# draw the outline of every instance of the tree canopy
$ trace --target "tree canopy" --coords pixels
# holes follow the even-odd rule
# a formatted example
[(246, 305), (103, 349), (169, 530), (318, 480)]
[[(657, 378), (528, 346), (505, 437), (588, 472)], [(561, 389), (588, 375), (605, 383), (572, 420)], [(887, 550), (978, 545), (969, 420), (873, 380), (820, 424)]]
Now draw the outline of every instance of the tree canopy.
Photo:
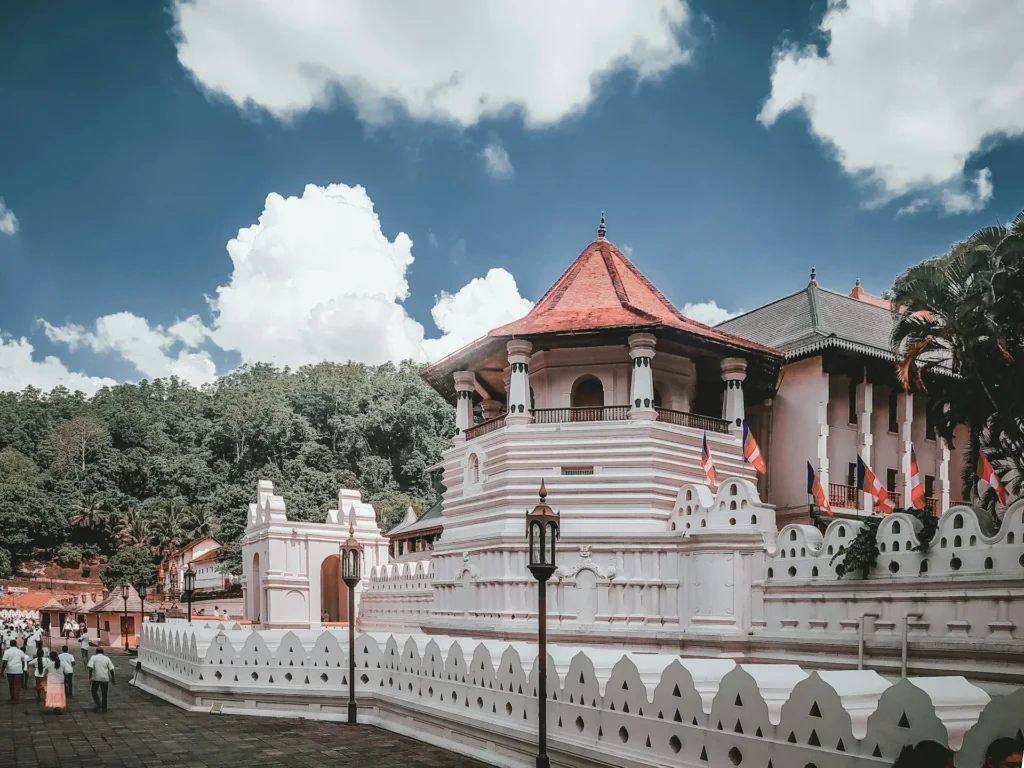
[[(898, 277), (890, 295), (897, 309), (892, 341), (898, 360), (898, 372), (905, 385), (913, 384), (929, 391), (933, 420), (940, 435), (951, 441), (957, 424), (967, 424), (971, 430), (970, 444), (966, 446), (965, 479), (972, 482), (979, 450), (983, 450), (1018, 495), (1024, 478), (1024, 349), (1024, 211), (1010, 225), (985, 228), (952, 247), (948, 253), (913, 267)], [(946, 369), (946, 375), (937, 375), (937, 369)]]
[(121, 547), (136, 547), (153, 556), (200, 535), (215, 535), (223, 544), (235, 544), (244, 530), (248, 503), (254, 500), (258, 479), (268, 478), (285, 498), (291, 519), (322, 520), (343, 486), (359, 488), (377, 510), (382, 529), (390, 527), (409, 505), (421, 510), (436, 502), (440, 490), (427, 468), (438, 462), (454, 430), (452, 408), (420, 379), (414, 363), (375, 365), (322, 363), (292, 371), (264, 364), (245, 367), (199, 390), (174, 378), (104, 388), (91, 398), (58, 387), (48, 394), (32, 388), (15, 393), (0, 393), (0, 552), (7, 552), (14, 563), (34, 556), (56, 556), (62, 545), (70, 543), (86, 551), (111, 554)]

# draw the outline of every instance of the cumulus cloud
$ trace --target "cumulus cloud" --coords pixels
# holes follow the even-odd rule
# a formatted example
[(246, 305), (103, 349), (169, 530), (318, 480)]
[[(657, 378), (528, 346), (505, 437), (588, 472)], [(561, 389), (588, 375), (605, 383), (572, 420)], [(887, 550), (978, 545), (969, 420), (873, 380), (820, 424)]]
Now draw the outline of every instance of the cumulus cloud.
[[(167, 332), (160, 326), (151, 327), (146, 319), (128, 312), (121, 312), (97, 318), (93, 331), (76, 324), (58, 326), (42, 321), (47, 337), (53, 342), (65, 344), (71, 349), (86, 347), (97, 353), (113, 353), (131, 363), (145, 378), (158, 378), (176, 376), (197, 386), (211, 382), (216, 378), (216, 367), (208, 352), (189, 350), (203, 340), (201, 335), (189, 330), (203, 323), (195, 316), (177, 323)], [(174, 355), (171, 348), (184, 340), (182, 335), (197, 341), (192, 344), (188, 343)]]
[(0, 198), (0, 234), (13, 235), (17, 233), (18, 229), (18, 221), (14, 213), (7, 206), (3, 198)]
[(229, 284), (217, 289), (217, 296), (209, 301), (215, 316), (210, 338), (223, 349), (239, 351), (244, 362), (268, 361), (295, 367), (324, 360), (376, 363), (405, 359), (423, 360), (441, 355), (528, 310), (531, 305), (519, 296), (513, 277), (503, 270), (492, 270), (484, 279), (476, 279), (453, 295), (441, 294), (433, 316), (444, 337), (425, 341), (424, 327), (408, 315), (402, 303), (409, 295), (406, 273), (413, 261), (411, 238), (401, 232), (391, 242), (383, 234), (371, 199), (363, 187), (334, 184), (325, 188), (308, 184), (300, 198), (270, 194), (257, 224), (242, 230), (227, 246), (234, 268)]
[(90, 396), (105, 386), (112, 386), (117, 383), (114, 379), (90, 376), (70, 371), (56, 356), (47, 356), (40, 360), (33, 359), (34, 347), (24, 336), (19, 339), (6, 338), (0, 335), (0, 391), (19, 391), (30, 386), (47, 391), (59, 386), (65, 387), (72, 391), (80, 390)]
[[(197, 386), (214, 380), (218, 371), (204, 344), (239, 353), (243, 363), (267, 362), (294, 367), (325, 361), (357, 361), (372, 364), (409, 359), (424, 362), (442, 357), (497, 327), (527, 314), (533, 303), (521, 297), (512, 274), (496, 268), (451, 294), (438, 295), (431, 314), (442, 336), (428, 339), (423, 325), (408, 315), (403, 304), (410, 293), (406, 274), (413, 261), (411, 238), (401, 232), (391, 241), (383, 233), (371, 199), (362, 187), (336, 184), (323, 187), (308, 185), (300, 198), (269, 194), (257, 223), (243, 229), (226, 245), (233, 269), (228, 282), (207, 299), (214, 320), (207, 326), (197, 314), (164, 328), (132, 313), (122, 312), (99, 317), (91, 328), (76, 324), (55, 325), (40, 321), (48, 338), (58, 344), (121, 356), (147, 378), (177, 376)], [(0, 379), (2, 387), (48, 384), (57, 375), (21, 365), (29, 373)], [(32, 347), (24, 340), (11, 348), (29, 360)], [(48, 357), (46, 364), (59, 370), (60, 361)]]
[(691, 18), (685, 0), (605, 0), (584, 6), (575, 0), (519, 0), (515, 3), (462, 0), (367, 2), (360, 0), (308, 0), (297, 14), (291, 4), (268, 0), (175, 0), (178, 60), (201, 86), (242, 106), (256, 105), (283, 119), (328, 104), (340, 88), (353, 103), (362, 121), (378, 124), (391, 119), (397, 108), (417, 119), (471, 126), (484, 118), (518, 110), (530, 126), (550, 125), (587, 107), (604, 75), (630, 69), (641, 79), (654, 78), (689, 60), (690, 52), (681, 42)]
[(1024, 132), (1024, 4), (994, 0), (960, 3), (947, 0), (848, 0), (830, 1), (820, 26), (826, 47), (789, 45), (776, 51), (771, 76), (771, 93), (757, 118), (769, 127), (785, 112), (803, 110), (814, 135), (832, 148), (844, 171), (867, 182), (872, 191), (869, 204), (882, 204), (905, 195), (914, 199), (900, 210), (905, 215), (934, 205), (951, 214), (980, 210), (993, 196), (992, 179), (987, 167), (968, 177), (964, 168), (970, 157), (998, 141)]
[(500, 142), (491, 142), (482, 150), (481, 155), (485, 169), (490, 176), (495, 179), (500, 180), (511, 178), (514, 174), (514, 170), (509, 155)]
[(432, 314), (435, 324), (444, 333), (441, 338), (424, 340), (425, 355), (431, 360), (437, 360), (475, 340), (490, 330), (518, 319), (527, 314), (533, 306), (532, 302), (520, 296), (514, 277), (504, 269), (496, 268), (488, 271), (486, 277), (474, 279), (454, 294), (443, 293), (437, 298)]
[(718, 306), (715, 300), (711, 301), (685, 304), (680, 311), (684, 315), (692, 319), (710, 326), (717, 325), (743, 313), (743, 310), (733, 312)]

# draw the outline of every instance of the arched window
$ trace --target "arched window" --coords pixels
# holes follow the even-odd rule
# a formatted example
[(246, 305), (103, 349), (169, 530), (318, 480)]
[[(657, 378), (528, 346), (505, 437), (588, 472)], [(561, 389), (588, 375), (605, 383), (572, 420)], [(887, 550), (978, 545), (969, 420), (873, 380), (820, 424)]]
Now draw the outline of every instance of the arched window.
[(663, 403), (661, 394), (656, 386), (653, 391), (653, 402), (655, 408), (661, 408)]
[(480, 481), (480, 469), (479, 458), (477, 454), (471, 452), (468, 462), (468, 482), (471, 484), (478, 484)]
[(571, 404), (574, 409), (585, 409), (573, 412), (573, 421), (584, 421), (601, 420), (604, 403), (604, 395), (603, 386), (600, 380), (593, 376), (585, 376), (577, 380), (572, 388)]

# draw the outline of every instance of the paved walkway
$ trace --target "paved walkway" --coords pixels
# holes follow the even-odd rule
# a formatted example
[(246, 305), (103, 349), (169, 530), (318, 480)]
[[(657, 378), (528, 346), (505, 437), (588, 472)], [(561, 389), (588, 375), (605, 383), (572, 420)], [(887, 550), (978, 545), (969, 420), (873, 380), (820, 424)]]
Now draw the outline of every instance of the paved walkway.
[(130, 669), (126, 658), (114, 656), (117, 684), (110, 688), (108, 713), (94, 712), (86, 674), (75, 675), (75, 691), (65, 714), (45, 714), (35, 700), (34, 690), (22, 695), (21, 703), (15, 706), (9, 701), (6, 680), (0, 688), (0, 765), (4, 768), (104, 768), (111, 766), (158, 768), (261, 768), (284, 766), (303, 768), (370, 766), (377, 768), (484, 766), (480, 763), (372, 726), (354, 726), (318, 721), (189, 713), (128, 685)]

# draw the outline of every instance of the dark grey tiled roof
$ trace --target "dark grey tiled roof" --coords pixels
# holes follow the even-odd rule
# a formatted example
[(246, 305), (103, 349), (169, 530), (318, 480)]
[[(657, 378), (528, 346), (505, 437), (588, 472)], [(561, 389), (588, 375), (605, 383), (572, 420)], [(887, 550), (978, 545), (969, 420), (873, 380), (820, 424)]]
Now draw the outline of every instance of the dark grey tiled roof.
[(386, 535), (402, 534), (435, 528), (443, 526), (443, 511), (442, 502), (439, 501), (422, 515), (418, 519), (410, 520), (408, 516), (388, 531)]
[(802, 290), (722, 323), (716, 327), (759, 343), (780, 349), (791, 359), (814, 353), (826, 348), (842, 348), (886, 359), (895, 359), (890, 347), (890, 337), (893, 326), (893, 316), (891, 310), (822, 288), (814, 282)]

